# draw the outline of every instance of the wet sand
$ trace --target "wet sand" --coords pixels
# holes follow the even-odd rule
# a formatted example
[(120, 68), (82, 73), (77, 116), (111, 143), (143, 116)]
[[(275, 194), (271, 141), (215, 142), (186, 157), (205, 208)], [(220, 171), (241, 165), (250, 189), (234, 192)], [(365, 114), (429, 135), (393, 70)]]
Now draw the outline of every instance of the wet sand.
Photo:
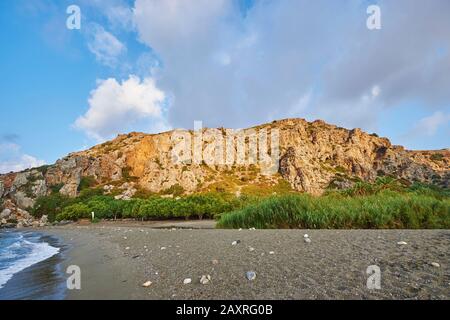
[[(107, 223), (94, 225), (54, 227), (45, 229), (46, 233), (61, 237), (71, 246), (62, 266), (77, 265), (81, 268), (81, 290), (67, 290), (66, 299), (392, 299), (450, 299), (450, 230), (225, 230), (203, 229), (155, 229), (148, 225)], [(369, 290), (366, 285), (368, 276), (365, 271), (369, 265), (378, 265), (381, 270), (381, 290)], [(199, 283), (201, 275), (211, 275), (211, 283), (204, 285)], [(250, 281), (246, 279), (246, 271), (256, 271), (256, 280)], [(305, 243), (303, 235), (309, 233), (311, 243)], [(183, 285), (184, 278), (192, 278), (192, 283)], [(149, 287), (141, 287), (147, 281), (153, 282)], [(236, 246), (231, 245), (234, 240), (241, 240)], [(407, 245), (398, 245), (398, 241), (405, 241)], [(432, 266), (432, 262), (438, 263), (440, 267)]]

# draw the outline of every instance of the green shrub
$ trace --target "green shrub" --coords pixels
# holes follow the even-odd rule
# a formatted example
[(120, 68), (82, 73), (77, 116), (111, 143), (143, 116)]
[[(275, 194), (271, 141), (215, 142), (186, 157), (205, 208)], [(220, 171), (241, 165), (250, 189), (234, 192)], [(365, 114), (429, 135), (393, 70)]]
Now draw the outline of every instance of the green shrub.
[(430, 157), (431, 160), (436, 161), (442, 161), (444, 159), (444, 155), (440, 153), (434, 153), (436, 154), (432, 154)]
[(308, 195), (293, 195), (269, 198), (260, 203), (251, 205), (239, 210), (221, 215), (218, 226), (225, 228), (304, 228), (308, 229), (331, 228), (407, 228), (411, 229), (424, 228), (448, 228), (450, 224), (450, 199), (446, 198), (441, 200), (431, 196), (418, 194), (411, 192), (404, 194), (389, 190), (384, 190), (374, 194), (355, 197), (351, 197), (339, 194), (331, 194), (319, 197), (315, 197)]
[(78, 199), (81, 200), (85, 201), (97, 196), (102, 196), (103, 194), (103, 189), (101, 188), (86, 188), (88, 189), (83, 189), (79, 194)]
[(174, 197), (180, 196), (185, 192), (184, 188), (178, 184), (174, 184), (176, 185), (173, 185), (169, 188), (161, 192), (161, 194), (166, 195), (171, 195), (176, 196)]
[(52, 193), (59, 193), (59, 192), (62, 188), (64, 185), (64, 183), (60, 183), (55, 185), (50, 186), (50, 189)]
[(356, 182), (353, 187), (347, 189), (336, 191), (344, 195), (355, 197), (353, 196), (364, 196), (376, 194), (384, 190), (392, 190), (398, 192), (402, 192), (406, 191), (406, 186), (400, 182), (400, 181), (388, 176), (383, 176), (377, 178), (374, 183), (372, 183), (361, 181)]
[(56, 216), (56, 220), (58, 221), (65, 220), (77, 220), (83, 218), (91, 218), (91, 212), (90, 208), (86, 205), (81, 203), (77, 203), (75, 204), (74, 204), (64, 208), (62, 212)]
[(244, 194), (238, 198), (228, 193), (215, 192), (185, 196), (176, 199), (147, 194), (145, 199), (117, 200), (110, 195), (103, 195), (102, 188), (89, 188), (82, 190), (78, 198), (69, 198), (58, 193), (53, 193), (45, 197), (38, 198), (31, 212), (37, 219), (46, 213), (50, 220), (76, 220), (82, 218), (91, 218), (91, 212), (95, 213), (95, 219), (133, 219), (146, 220), (163, 219), (214, 218), (218, 220), (218, 226), (226, 228), (254, 227), (261, 228), (435, 228), (450, 228), (450, 190), (418, 183), (409, 186), (389, 177), (381, 177), (371, 184), (363, 182), (356, 183), (354, 187), (347, 190), (331, 191), (320, 197), (314, 197), (306, 194), (290, 193), (284, 196), (264, 197)]
[(417, 183), (412, 184), (408, 189), (408, 191), (416, 193), (416, 194), (427, 195), (431, 197), (434, 197), (438, 199), (450, 198), (450, 189), (446, 188), (445, 189), (434, 185), (430, 185), (416, 182)]
[(54, 193), (50, 195), (37, 198), (32, 209), (31, 210), (31, 214), (36, 218), (40, 218), (44, 215), (48, 215), (49, 222), (53, 222), (58, 214), (61, 212), (64, 207), (75, 201), (65, 196), (58, 193)]
[(50, 165), (44, 165), (42, 166), (38, 167), (35, 169), (41, 173), (43, 174), (41, 175), (45, 175), (50, 167)]
[(95, 177), (91, 176), (85, 176), (87, 177), (82, 177), (81, 179), (78, 187), (78, 191), (81, 191), (86, 189), (91, 188), (96, 185), (96, 181)]

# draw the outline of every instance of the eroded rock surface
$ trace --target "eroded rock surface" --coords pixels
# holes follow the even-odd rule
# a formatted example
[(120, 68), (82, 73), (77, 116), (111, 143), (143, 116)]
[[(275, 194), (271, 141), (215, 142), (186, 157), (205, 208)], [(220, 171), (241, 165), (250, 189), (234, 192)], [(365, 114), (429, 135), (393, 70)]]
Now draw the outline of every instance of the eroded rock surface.
[[(357, 180), (372, 181), (379, 176), (389, 175), (412, 182), (417, 181), (448, 187), (450, 178), (450, 150), (426, 151), (409, 151), (400, 146), (393, 146), (388, 139), (364, 132), (359, 129), (348, 130), (320, 121), (308, 122), (302, 119), (286, 119), (248, 129), (257, 130), (266, 129), (269, 136), (275, 128), (279, 133), (279, 165), (276, 174), (269, 176), (261, 173), (259, 164), (213, 164), (205, 153), (205, 162), (197, 164), (191, 162), (175, 163), (172, 152), (177, 141), (173, 140), (173, 131), (157, 134), (131, 133), (81, 152), (72, 153), (52, 165), (28, 170), (23, 172), (0, 175), (0, 196), (3, 200), (2, 210), (9, 207), (15, 213), (18, 209), (27, 211), (33, 205), (36, 198), (56, 191), (72, 197), (77, 196), (84, 180), (89, 179), (118, 198), (128, 200), (138, 191), (160, 193), (166, 190), (177, 190), (181, 193), (190, 193), (207, 190), (225, 188), (240, 195), (242, 187), (254, 185), (273, 186), (282, 181), (288, 182), (292, 189), (320, 195), (327, 187), (348, 188)], [(226, 129), (217, 129), (227, 147)], [(210, 139), (205, 135), (203, 149), (211, 148)], [(237, 153), (235, 144), (232, 148)]]

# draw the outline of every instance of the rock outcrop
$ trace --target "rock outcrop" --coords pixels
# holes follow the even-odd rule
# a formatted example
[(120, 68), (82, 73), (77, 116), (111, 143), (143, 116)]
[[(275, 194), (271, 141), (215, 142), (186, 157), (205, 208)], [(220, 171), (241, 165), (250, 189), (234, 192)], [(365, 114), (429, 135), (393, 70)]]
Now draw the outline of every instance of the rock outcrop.
[[(81, 152), (72, 153), (52, 165), (27, 170), (22, 172), (0, 175), (0, 196), (3, 200), (1, 210), (6, 209), (17, 215), (18, 210), (27, 211), (38, 197), (56, 191), (74, 198), (87, 180), (119, 199), (130, 199), (137, 191), (160, 193), (190, 193), (214, 189), (241, 193), (242, 188), (250, 185), (273, 186), (282, 181), (288, 182), (293, 190), (319, 194), (329, 187), (342, 188), (350, 187), (356, 180), (373, 181), (379, 176), (388, 175), (411, 182), (417, 181), (449, 187), (450, 169), (450, 150), (426, 151), (409, 151), (400, 146), (393, 146), (388, 139), (356, 129), (350, 130), (327, 124), (322, 121), (308, 122), (302, 119), (286, 119), (246, 129), (251, 131), (266, 130), (269, 136), (277, 130), (279, 134), (279, 161), (274, 175), (263, 174), (260, 163), (248, 161), (244, 163), (232, 162), (215, 163), (209, 159), (219, 147), (212, 145), (207, 129), (203, 129), (203, 143), (199, 146), (203, 152), (203, 161), (196, 161), (192, 156), (191, 161), (177, 162), (173, 152), (178, 141), (174, 137), (174, 131), (157, 134), (131, 133)], [(229, 143), (226, 129), (214, 129), (216, 133), (224, 143), (224, 149), (239, 153), (235, 144)], [(186, 140), (195, 151), (195, 133), (188, 131), (192, 139)], [(251, 136), (243, 140), (247, 147), (251, 144)], [(259, 144), (257, 152), (261, 151)]]

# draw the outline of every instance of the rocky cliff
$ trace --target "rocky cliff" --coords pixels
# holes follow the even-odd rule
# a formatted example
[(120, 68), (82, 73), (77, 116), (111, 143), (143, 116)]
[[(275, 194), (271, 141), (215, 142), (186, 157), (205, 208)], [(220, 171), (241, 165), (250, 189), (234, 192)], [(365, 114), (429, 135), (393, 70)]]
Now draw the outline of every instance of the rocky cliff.
[[(228, 163), (209, 161), (207, 155), (203, 155), (203, 161), (174, 161), (174, 148), (177, 142), (172, 131), (158, 134), (131, 133), (81, 152), (72, 153), (53, 164), (20, 172), (0, 175), (0, 195), (2, 199), (3, 221), (11, 214), (28, 217), (27, 209), (31, 207), (37, 197), (57, 192), (73, 197), (77, 196), (81, 185), (86, 184), (103, 188), (105, 192), (114, 194), (117, 198), (128, 199), (138, 191), (171, 194), (175, 189), (179, 193), (190, 193), (211, 190), (223, 190), (239, 193), (244, 189), (253, 186), (272, 188), (283, 183), (298, 191), (319, 194), (328, 188), (347, 188), (357, 181), (372, 181), (379, 176), (390, 175), (409, 182), (418, 181), (448, 187), (450, 178), (450, 150), (428, 151), (409, 151), (400, 146), (393, 146), (388, 139), (364, 132), (359, 129), (348, 130), (320, 121), (308, 122), (302, 119), (287, 119), (247, 129), (259, 132), (265, 130), (269, 136), (277, 130), (279, 143), (276, 173), (270, 175), (262, 173), (260, 162), (247, 161), (243, 163), (232, 162)], [(227, 137), (227, 130), (221, 128), (214, 131), (220, 136), (227, 150), (228, 143), (233, 152), (239, 152)], [(207, 129), (203, 129), (204, 136), (200, 146), (204, 150), (219, 150), (216, 146), (209, 148)], [(247, 147), (251, 144), (252, 138), (248, 136), (242, 140)], [(191, 130), (192, 139), (188, 144), (195, 149), (195, 135)], [(268, 154), (272, 150), (269, 141)]]

